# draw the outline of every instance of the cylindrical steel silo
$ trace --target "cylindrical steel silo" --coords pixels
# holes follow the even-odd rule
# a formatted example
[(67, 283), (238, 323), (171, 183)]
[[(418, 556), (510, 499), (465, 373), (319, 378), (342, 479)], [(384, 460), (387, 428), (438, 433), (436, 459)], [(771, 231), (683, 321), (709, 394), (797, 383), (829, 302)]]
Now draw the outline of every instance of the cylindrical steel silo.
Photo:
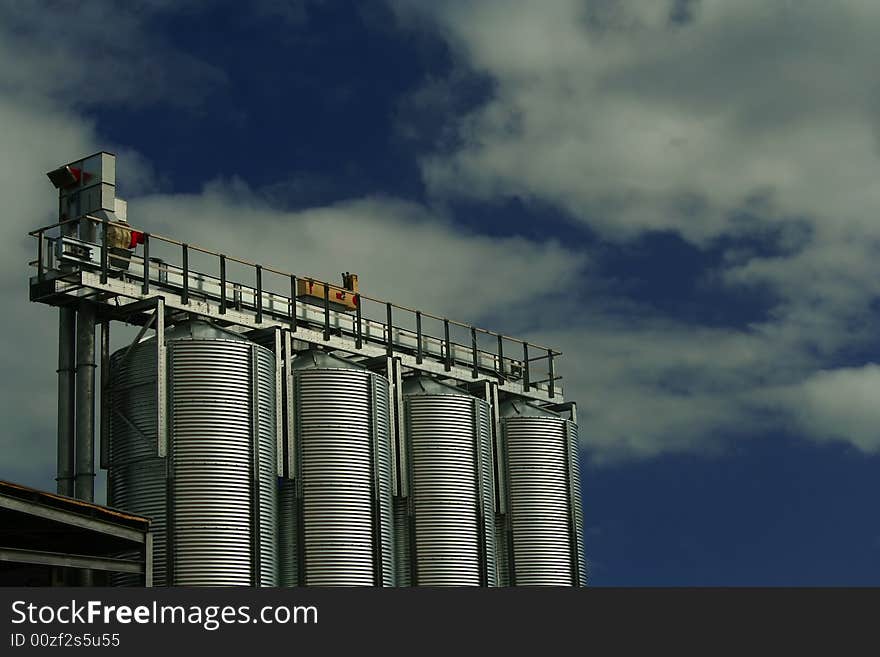
[(522, 401), (507, 401), (501, 407), (503, 465), (507, 494), (508, 577), (510, 585), (538, 585), (585, 586), (585, 569), (580, 480), (578, 465), (578, 440), (577, 425), (550, 411)]
[[(394, 547), (391, 489), (390, 393), (387, 379), (353, 363), (316, 350), (299, 353), (293, 360), (295, 492), (287, 491), (284, 496), (286, 509), (280, 519), (283, 536), (294, 536), (297, 564), (282, 564), (282, 571), (289, 573), (296, 571), (297, 583), (304, 586), (393, 586), (395, 582)], [(288, 552), (284, 558), (292, 560), (293, 554)], [(292, 495), (296, 497), (292, 503), (286, 500)]]
[(276, 483), (275, 362), (272, 353), (238, 335), (203, 322), (192, 322), (172, 328), (166, 335), (167, 429), (167, 456), (158, 457), (157, 351), (154, 337), (114, 353), (111, 359), (110, 404), (111, 408), (108, 501), (113, 506), (153, 519), (155, 585), (205, 586), (220, 585), (277, 585), (277, 487)]
[(411, 497), (411, 514), (407, 517), (410, 552), (410, 584), (418, 586), (446, 585), (459, 586), (496, 586), (492, 455), (489, 404), (465, 392), (425, 377), (413, 377), (404, 383), (405, 434), (407, 442), (409, 488)]

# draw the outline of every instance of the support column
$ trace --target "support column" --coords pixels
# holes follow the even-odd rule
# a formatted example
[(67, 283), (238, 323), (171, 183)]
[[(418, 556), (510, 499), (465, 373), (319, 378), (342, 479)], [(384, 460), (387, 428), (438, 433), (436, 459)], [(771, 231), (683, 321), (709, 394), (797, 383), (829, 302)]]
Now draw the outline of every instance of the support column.
[(62, 307), (59, 311), (58, 373), (57, 464), (56, 489), (58, 494), (70, 497), (74, 497), (74, 469), (75, 381), (76, 314), (73, 308)]
[(76, 334), (76, 442), (75, 451), (76, 461), (74, 494), (79, 499), (92, 502), (94, 498), (94, 488), (95, 390), (96, 359), (95, 354), (95, 307), (88, 303), (82, 303), (78, 311)]

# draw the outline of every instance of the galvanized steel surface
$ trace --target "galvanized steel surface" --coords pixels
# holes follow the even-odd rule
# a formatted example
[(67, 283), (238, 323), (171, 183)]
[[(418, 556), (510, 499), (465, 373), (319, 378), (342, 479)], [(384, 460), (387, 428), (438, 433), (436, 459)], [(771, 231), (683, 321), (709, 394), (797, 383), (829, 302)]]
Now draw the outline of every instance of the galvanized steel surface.
[[(294, 370), (297, 466), (301, 493), (301, 532), (297, 535), (304, 572), (300, 573), (300, 581), (305, 585), (393, 586), (395, 581), (391, 487), (391, 466), (389, 416), (389, 386), (387, 379), (363, 369), (349, 366), (330, 367), (333, 363), (321, 357), (320, 362)], [(304, 355), (293, 360), (302, 362), (310, 357)], [(282, 523), (292, 522), (291, 518), (282, 518)]]
[(507, 540), (506, 521), (506, 517), (500, 514), (496, 514), (494, 523), (496, 554), (496, 562), (497, 584), (500, 587), (505, 587), (510, 585), (509, 567), (508, 568), (509, 558)]
[(583, 524), (584, 520), (582, 504), (582, 492), (580, 472), (579, 443), (578, 425), (572, 422), (568, 422), (569, 457), (571, 466), (571, 482), (573, 509), (572, 513), (575, 515), (575, 543), (577, 555), (577, 565), (579, 569), (578, 586), (587, 586), (588, 576), (586, 562)]
[(465, 393), (431, 384), (420, 391), (406, 395), (404, 404), (410, 459), (411, 490), (413, 509), (413, 584), (421, 586), (443, 585), (462, 586), (496, 585), (496, 573), (493, 518), (494, 514), (491, 443), (488, 404)]
[[(153, 518), (155, 567), (154, 580), (157, 585), (277, 585), (277, 491), (275, 475), (275, 395), (274, 356), (263, 348), (240, 339), (173, 339), (168, 341), (169, 458), (156, 457), (156, 352), (154, 339), (135, 345), (126, 359), (124, 348), (110, 357), (113, 370), (109, 489), (111, 505)], [(257, 561), (261, 565), (255, 581), (253, 572)]]
[(279, 537), (278, 546), (279, 568), (279, 585), (283, 587), (294, 587), (298, 585), (297, 522), (297, 503), (295, 482), (288, 479), (280, 479), (278, 504), (279, 514)]
[(518, 416), (502, 418), (501, 423), (507, 458), (506, 469), (508, 480), (510, 538), (513, 563), (512, 583), (516, 585), (554, 585), (569, 586), (584, 583), (583, 533), (577, 453), (577, 426), (563, 418)]
[(256, 382), (253, 359), (254, 346), (239, 342), (215, 340), (209, 341), (180, 340), (169, 342), (169, 412), (172, 509), (173, 580), (176, 585), (252, 585), (253, 471), (251, 457), (255, 439), (254, 386)]
[(408, 505), (407, 498), (394, 497), (393, 501), (394, 521), (394, 542), (396, 562), (396, 586), (401, 587), (411, 586), (411, 572), (410, 543)]
[(57, 422), (58, 432), (57, 455), (57, 493), (69, 497), (74, 496), (75, 432), (75, 363), (76, 341), (76, 312), (74, 308), (63, 307), (59, 309), (58, 373), (58, 417)]
[[(128, 354), (127, 347), (112, 354), (110, 364), (112, 374), (109, 402), (111, 408), (107, 504), (152, 519), (153, 549), (154, 558), (153, 573), (154, 586), (168, 585), (166, 568), (167, 524), (166, 512), (167, 490), (167, 460), (156, 456), (157, 420), (156, 375), (156, 357), (155, 342), (151, 340), (135, 345)], [(114, 585), (135, 586), (140, 585), (139, 576), (127, 574), (112, 574), (111, 581)]]
[(88, 303), (83, 303), (78, 307), (76, 323), (75, 424), (75, 467), (74, 494), (76, 498), (91, 502), (94, 498), (95, 461), (95, 377), (96, 369), (95, 346), (96, 307)]
[(255, 428), (257, 432), (258, 478), (258, 494), (259, 516), (256, 521), (260, 534), (259, 550), (260, 556), (259, 586), (278, 586), (278, 512), (277, 457), (276, 415), (278, 407), (276, 403), (276, 395), (281, 393), (276, 387), (277, 382), (275, 377), (276, 359), (271, 351), (254, 347), (256, 371), (256, 398), (254, 404), (256, 415)]

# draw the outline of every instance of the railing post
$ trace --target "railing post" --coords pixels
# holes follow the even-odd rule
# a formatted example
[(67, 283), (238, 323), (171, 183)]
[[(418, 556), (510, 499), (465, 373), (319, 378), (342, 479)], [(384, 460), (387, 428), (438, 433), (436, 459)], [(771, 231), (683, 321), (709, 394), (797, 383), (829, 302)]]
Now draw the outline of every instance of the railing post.
[(296, 332), (297, 322), (297, 300), (296, 296), (297, 290), (297, 281), (295, 275), (290, 275), (290, 320), (291, 332)]
[(324, 290), (324, 333), (323, 337), (324, 341), (329, 341), (330, 337), (330, 327), (329, 304), (329, 284), (325, 283), (323, 284)]
[(145, 232), (143, 235), (143, 271), (142, 292), (143, 296), (149, 294), (150, 284), (150, 258), (149, 254), (150, 234)]
[(262, 323), (263, 308), (262, 303), (262, 265), (255, 265), (256, 271), (256, 323)]
[(472, 351), (472, 378), (478, 378), (478, 352), (477, 339), (476, 328), (472, 326), (471, 329)]
[(184, 305), (188, 305), (189, 301), (189, 274), (188, 251), (188, 246), (185, 242), (182, 246), (183, 274), (183, 288), (181, 301)]
[(423, 361), (422, 340), (421, 312), (416, 310), (416, 326), (417, 340), (416, 363), (420, 365)]
[(386, 332), (386, 356), (393, 356), (392, 329), (393, 329), (392, 316), (392, 305), (390, 302), (386, 302), (386, 315), (387, 319)]
[(552, 399), (555, 395), (555, 379), (554, 356), (552, 349), (548, 349), (549, 382), (548, 387), (548, 396)]
[(356, 319), (355, 336), (356, 338), (355, 343), (356, 349), (361, 349), (363, 344), (362, 323), (362, 299), (358, 293), (354, 298), (356, 309)]
[(504, 381), (504, 367), (503, 344), (503, 337), (499, 334), (497, 337), (498, 373), (499, 385), (503, 385)]
[(444, 366), (446, 371), (450, 371), (452, 364), (452, 358), (450, 337), (449, 320), (444, 318), (444, 333), (445, 355)]
[(43, 230), (39, 230), (37, 238), (38, 238), (38, 257), (37, 261), (38, 265), (38, 280), (43, 282), (44, 276), (44, 235)]
[(528, 343), (523, 342), (523, 391), (528, 392), (530, 389), (530, 367), (528, 347)]
[(108, 279), (108, 222), (106, 218), (102, 218), (102, 236), (100, 257), (101, 267), (100, 281), (102, 284), (106, 284)]
[(219, 314), (225, 314), (227, 309), (227, 291), (226, 268), (226, 256), (222, 254), (220, 256), (220, 281), (221, 293)]

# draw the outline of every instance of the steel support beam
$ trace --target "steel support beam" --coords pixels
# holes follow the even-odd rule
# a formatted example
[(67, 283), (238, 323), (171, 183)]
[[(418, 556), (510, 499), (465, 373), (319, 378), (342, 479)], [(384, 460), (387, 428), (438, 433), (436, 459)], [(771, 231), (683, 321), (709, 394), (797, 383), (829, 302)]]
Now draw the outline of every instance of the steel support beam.
[(74, 496), (74, 473), (75, 453), (74, 449), (75, 415), (75, 372), (76, 328), (76, 311), (72, 308), (61, 307), (59, 311), (58, 376), (58, 397), (57, 474), (56, 478), (58, 494), (70, 497)]
[(110, 390), (110, 369), (109, 365), (110, 357), (110, 321), (104, 321), (101, 325), (100, 370), (100, 393), (99, 400), (100, 422), (99, 445), (99, 466), (104, 469), (109, 468), (110, 461), (109, 456), (110, 434), (109, 436), (111, 402), (109, 398)]
[(144, 550), (143, 548), (144, 561), (144, 587), (153, 587), (153, 536), (151, 532), (145, 533)]
[(91, 502), (94, 498), (95, 398), (95, 373), (96, 369), (95, 346), (95, 334), (96, 316), (95, 307), (87, 302), (82, 302), (78, 310), (76, 341), (77, 345), (76, 364), (76, 417), (75, 478), (74, 493), (76, 498)]
[(145, 565), (140, 562), (123, 559), (95, 556), (70, 554), (42, 551), (0, 547), (0, 562), (24, 563), (94, 570), (100, 570), (116, 572), (139, 573), (145, 573)]
[(134, 529), (120, 526), (111, 522), (74, 513), (64, 511), (26, 500), (15, 498), (0, 496), (0, 508), (23, 513), (66, 525), (100, 533), (141, 544), (144, 540), (144, 532)]

